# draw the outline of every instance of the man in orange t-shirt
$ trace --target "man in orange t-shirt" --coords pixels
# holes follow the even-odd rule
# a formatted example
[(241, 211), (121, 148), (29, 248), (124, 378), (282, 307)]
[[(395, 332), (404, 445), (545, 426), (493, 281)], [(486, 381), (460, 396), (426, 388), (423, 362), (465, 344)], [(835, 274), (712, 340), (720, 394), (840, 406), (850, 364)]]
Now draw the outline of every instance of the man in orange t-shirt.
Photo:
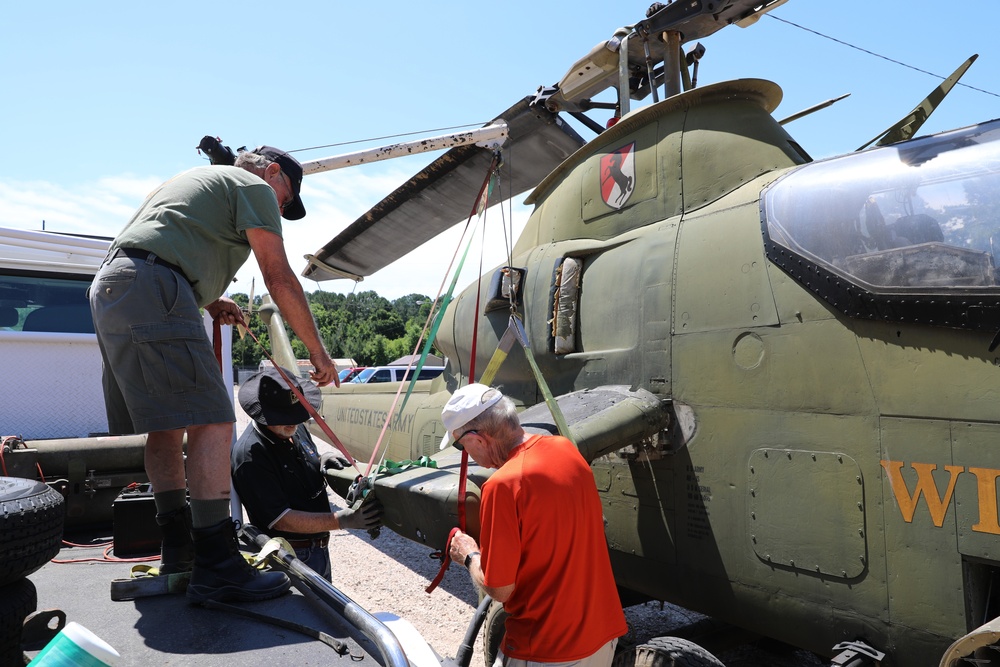
[(563, 437), (528, 434), (521, 428), (513, 402), (497, 390), (478, 383), (457, 390), (443, 410), (442, 420), (450, 436), (445, 440), (468, 452), (479, 465), (499, 469), (483, 484), (480, 514), (482, 551), (471, 536), (459, 531), (451, 542), (450, 557), (468, 568), (475, 584), (504, 606), (509, 615), (496, 666), (524, 667), (527, 662), (571, 663), (585, 667), (607, 667), (611, 664), (618, 638), (628, 631), (612, 572), (604, 532), (602, 509), (591, 469), (573, 443)]

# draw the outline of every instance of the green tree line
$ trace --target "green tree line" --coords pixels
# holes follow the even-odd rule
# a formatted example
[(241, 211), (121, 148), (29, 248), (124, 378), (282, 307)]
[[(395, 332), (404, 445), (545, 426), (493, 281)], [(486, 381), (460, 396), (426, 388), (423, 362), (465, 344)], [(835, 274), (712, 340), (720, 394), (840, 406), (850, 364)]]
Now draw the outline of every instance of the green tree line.
[[(306, 295), (321, 337), (331, 356), (335, 358), (353, 358), (361, 366), (384, 365), (400, 357), (413, 353), (433, 302), (430, 297), (414, 293), (391, 301), (372, 291), (348, 294), (315, 291)], [(233, 363), (238, 366), (247, 367), (257, 366), (265, 354), (248, 335), (241, 339), (234, 327), (233, 332)], [(257, 295), (254, 300), (250, 329), (270, 353), (272, 348), (266, 326), (258, 313), (262, 300)], [(297, 358), (308, 359), (308, 354), (304, 345), (286, 324), (285, 328)], [(249, 295), (240, 292), (231, 297), (247, 313)]]

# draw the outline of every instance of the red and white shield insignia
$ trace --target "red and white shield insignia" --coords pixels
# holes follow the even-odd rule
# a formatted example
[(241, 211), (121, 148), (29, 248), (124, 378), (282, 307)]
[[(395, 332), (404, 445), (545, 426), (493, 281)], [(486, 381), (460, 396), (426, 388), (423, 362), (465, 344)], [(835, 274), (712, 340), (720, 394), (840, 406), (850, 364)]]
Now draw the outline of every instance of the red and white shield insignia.
[(600, 165), (601, 171), (601, 193), (603, 201), (612, 208), (619, 209), (625, 205), (634, 190), (635, 180), (634, 155), (635, 141), (602, 157)]

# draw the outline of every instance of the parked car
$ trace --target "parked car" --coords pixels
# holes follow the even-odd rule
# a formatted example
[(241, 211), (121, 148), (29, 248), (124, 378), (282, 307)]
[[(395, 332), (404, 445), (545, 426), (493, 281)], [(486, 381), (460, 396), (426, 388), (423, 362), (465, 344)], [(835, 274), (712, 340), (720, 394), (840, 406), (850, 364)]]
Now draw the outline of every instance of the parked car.
[[(352, 379), (351, 383), (367, 383), (398, 382), (409, 378), (407, 366), (378, 366), (365, 368)], [(445, 368), (444, 366), (424, 366), (418, 375), (416, 380), (427, 380), (432, 379), (442, 374)]]
[(352, 367), (350, 368), (345, 368), (340, 370), (338, 374), (339, 380), (342, 383), (351, 381), (360, 373), (368, 367)]

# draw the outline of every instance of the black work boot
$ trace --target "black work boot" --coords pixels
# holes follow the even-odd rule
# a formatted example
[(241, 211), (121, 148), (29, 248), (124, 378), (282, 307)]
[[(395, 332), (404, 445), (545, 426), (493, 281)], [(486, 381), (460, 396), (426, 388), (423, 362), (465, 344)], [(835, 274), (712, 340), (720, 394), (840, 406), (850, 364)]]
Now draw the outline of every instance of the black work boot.
[(161, 560), (159, 571), (161, 575), (187, 572), (191, 571), (194, 559), (194, 546), (191, 535), (192, 524), (190, 505), (166, 514), (156, 514), (156, 521), (161, 531), (162, 536), (161, 551)]
[(239, 551), (234, 524), (228, 518), (217, 524), (206, 528), (194, 528), (191, 532), (194, 541), (195, 557), (191, 578), (187, 590), (187, 598), (194, 603), (201, 603), (210, 600), (231, 600), (254, 601), (275, 598), (289, 589), (290, 582), (287, 576), (280, 572), (261, 572), (250, 565)]

